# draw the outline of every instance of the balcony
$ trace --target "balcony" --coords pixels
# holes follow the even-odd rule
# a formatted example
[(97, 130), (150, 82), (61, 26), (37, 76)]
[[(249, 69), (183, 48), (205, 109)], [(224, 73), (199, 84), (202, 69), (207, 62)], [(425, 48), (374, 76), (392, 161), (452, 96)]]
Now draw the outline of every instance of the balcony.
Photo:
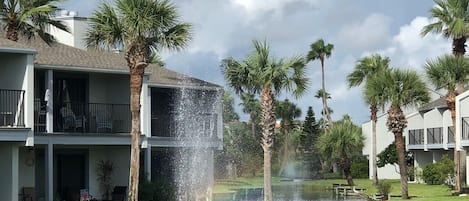
[(414, 130), (409, 130), (409, 145), (423, 145), (424, 143), (424, 134), (423, 129), (416, 129)]
[[(62, 105), (61, 108), (54, 107), (54, 123), (53, 127), (55, 132), (72, 133), (130, 133), (131, 126), (130, 104), (118, 104), (96, 103), (78, 103), (70, 102)], [(35, 127), (37, 132), (45, 132), (46, 119), (45, 102), (35, 100)]]
[(454, 126), (449, 126), (448, 129), (448, 135), (447, 137), (448, 143), (454, 143)]
[(21, 128), (25, 127), (24, 120), (24, 96), (25, 90), (16, 90), (0, 89), (0, 128)]
[(152, 116), (151, 129), (152, 127), (152, 136), (165, 137), (196, 137), (213, 138), (217, 136), (217, 129), (216, 131), (217, 123), (217, 119), (218, 115), (214, 113), (200, 113), (192, 114), (172, 112), (164, 116), (162, 115)]
[(427, 144), (443, 144), (443, 135), (442, 130), (444, 130), (440, 127), (436, 128), (427, 128)]
[(462, 120), (462, 140), (469, 140), (469, 117), (464, 117)]

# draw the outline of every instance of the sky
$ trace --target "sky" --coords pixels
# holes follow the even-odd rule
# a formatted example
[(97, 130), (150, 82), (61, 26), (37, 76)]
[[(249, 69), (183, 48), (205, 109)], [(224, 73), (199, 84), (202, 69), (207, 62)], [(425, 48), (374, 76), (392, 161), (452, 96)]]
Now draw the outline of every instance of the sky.
[[(224, 86), (225, 82), (219, 66), (223, 58), (232, 57), (241, 61), (253, 50), (252, 39), (265, 40), (269, 43), (272, 55), (276, 58), (287, 58), (306, 55), (312, 43), (319, 39), (324, 39), (326, 43), (332, 43), (334, 47), (331, 57), (325, 61), (326, 89), (331, 95), (328, 105), (333, 109), (332, 119), (337, 120), (348, 113), (356, 123), (360, 124), (369, 120), (369, 110), (362, 98), (362, 87), (349, 89), (346, 83), (346, 75), (353, 71), (357, 60), (365, 56), (378, 53), (391, 59), (391, 67), (416, 69), (424, 78), (423, 67), (426, 61), (451, 52), (451, 42), (439, 35), (431, 34), (424, 37), (420, 36), (420, 30), (432, 20), (428, 11), (435, 4), (430, 0), (321, 0), (172, 0), (178, 9), (181, 21), (193, 24), (193, 37), (188, 47), (180, 52), (160, 52), (167, 68)], [(322, 105), (320, 100), (313, 96), (321, 86), (321, 67), (319, 61), (312, 61), (307, 64), (307, 75), (310, 79), (309, 90), (301, 97), (297, 99), (288, 94), (280, 94), (279, 101), (287, 98), (298, 106), (303, 111), (302, 120), (308, 107), (311, 106), (319, 119)], [(86, 17), (91, 15), (93, 11), (98, 8), (101, 0), (69, 0), (58, 5), (64, 9), (78, 11), (79, 16)], [(242, 120), (249, 119), (248, 114), (243, 114), (241, 109), (238, 105), (236, 109)]]

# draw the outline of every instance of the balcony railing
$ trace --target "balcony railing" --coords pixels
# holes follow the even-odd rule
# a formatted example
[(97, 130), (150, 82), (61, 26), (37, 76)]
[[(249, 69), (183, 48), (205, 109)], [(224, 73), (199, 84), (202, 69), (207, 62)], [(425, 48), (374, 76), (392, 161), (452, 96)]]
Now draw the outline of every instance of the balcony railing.
[(0, 89), (0, 127), (24, 127), (24, 96), (25, 90), (14, 90)]
[(152, 136), (167, 137), (208, 137), (206, 138), (216, 137), (217, 127), (217, 120), (218, 114), (212, 113), (203, 113), (189, 114), (173, 113), (175, 112), (167, 114), (167, 116), (160, 115), (156, 116), (152, 116), (151, 129), (152, 127)]
[[(72, 103), (63, 103), (61, 107), (54, 107), (54, 132), (88, 133), (129, 133), (131, 128), (130, 104), (116, 104), (94, 103)], [(38, 114), (35, 119), (35, 124), (39, 125), (35, 128), (37, 132), (45, 132), (45, 103), (36, 101), (35, 106), (35, 110)]]
[(409, 144), (412, 145), (423, 145), (424, 143), (424, 130), (422, 129), (417, 129), (413, 130), (409, 130)]
[(448, 143), (454, 143), (454, 126), (449, 126), (448, 129), (448, 135), (447, 137)]
[(436, 128), (427, 128), (427, 144), (442, 144), (443, 142), (443, 137), (442, 128), (440, 127)]
[(462, 140), (469, 140), (469, 117), (464, 117), (462, 120)]

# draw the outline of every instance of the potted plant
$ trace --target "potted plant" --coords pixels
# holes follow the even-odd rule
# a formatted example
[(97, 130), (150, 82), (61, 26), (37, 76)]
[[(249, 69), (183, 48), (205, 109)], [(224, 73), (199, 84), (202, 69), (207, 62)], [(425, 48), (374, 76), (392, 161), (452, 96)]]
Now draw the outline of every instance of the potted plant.
[(102, 198), (105, 200), (109, 200), (110, 196), (109, 197), (112, 186), (112, 175), (114, 168), (112, 161), (108, 160), (100, 160), (97, 165), (97, 170), (96, 168), (97, 174), (97, 180), (100, 184), (100, 187), (102, 191)]

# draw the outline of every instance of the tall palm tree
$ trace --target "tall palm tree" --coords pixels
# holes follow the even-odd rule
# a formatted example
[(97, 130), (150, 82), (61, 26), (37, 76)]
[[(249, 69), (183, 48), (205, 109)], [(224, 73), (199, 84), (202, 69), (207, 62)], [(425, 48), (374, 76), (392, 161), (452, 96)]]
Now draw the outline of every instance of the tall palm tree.
[[(354, 70), (347, 77), (347, 81), (350, 88), (358, 86), (363, 83), (368, 84), (367, 80), (370, 77), (376, 76), (377, 74), (382, 73), (389, 70), (389, 65), (390, 59), (387, 57), (381, 57), (381, 55), (376, 54), (371, 56), (365, 57), (359, 60), (356, 65)], [(385, 104), (380, 100), (380, 96), (374, 96), (370, 97), (364, 94), (365, 101), (369, 104), (371, 114), (370, 118), (372, 125), (372, 149), (371, 156), (373, 171), (372, 180), (374, 185), (376, 185), (378, 181), (377, 166), (376, 156), (377, 152), (376, 143), (376, 128), (377, 118), (378, 106), (382, 106)], [(374, 92), (375, 94), (380, 92)]]
[[(449, 55), (446, 55), (439, 57), (435, 60), (431, 60), (427, 62), (425, 66), (426, 74), (430, 81), (431, 81), (438, 91), (440, 89), (444, 89), (447, 91), (446, 98), (446, 102), (451, 112), (451, 116), (453, 125), (456, 125), (456, 115), (455, 100), (457, 95), (459, 94), (457, 88), (458, 86), (467, 84), (469, 81), (469, 62), (465, 58), (457, 56)], [(456, 146), (454, 150), (455, 176), (455, 190), (460, 193), (461, 187), (461, 178), (460, 174), (459, 153)], [(456, 142), (457, 135), (454, 135), (454, 141)]]
[(368, 83), (365, 89), (367, 96), (381, 90), (381, 99), (390, 104), (388, 112), (387, 127), (394, 135), (398, 160), (401, 185), (401, 193), (402, 199), (408, 199), (407, 176), (407, 164), (405, 158), (405, 144), (403, 134), (403, 132), (407, 125), (407, 121), (403, 112), (402, 107), (418, 106), (429, 101), (430, 99), (425, 83), (423, 82), (415, 71), (409, 70), (393, 69), (375, 77), (371, 77), (367, 80)]
[[(328, 128), (329, 124), (327, 120), (325, 119), (327, 119), (326, 115), (329, 114), (329, 115), (333, 113), (333, 110), (329, 107), (324, 107), (324, 105), (323, 103), (323, 107), (321, 111), (322, 119), (321, 124), (324, 131)], [(323, 100), (325, 96), (327, 101), (328, 98), (329, 99), (331, 99), (331, 95), (326, 91), (321, 88), (316, 93), (314, 97)], [(322, 102), (324, 103), (324, 101)]]
[(260, 109), (259, 101), (255, 98), (254, 94), (250, 93), (245, 93), (241, 95), (241, 101), (240, 105), (243, 106), (243, 111), (244, 113), (248, 113), (250, 115), (251, 133), (253, 137), (256, 135), (256, 121), (257, 123), (256, 116), (257, 116)]
[(357, 150), (361, 150), (364, 145), (364, 136), (362, 135), (361, 128), (353, 124), (349, 117), (348, 119), (344, 118), (342, 121), (336, 122), (334, 126), (329, 129), (327, 134), (323, 133), (319, 138), (317, 145), (320, 152), (324, 155), (330, 158), (340, 158), (340, 165), (346, 178), (348, 185), (354, 186), (353, 179), (351, 173), (351, 167), (350, 154)]
[(20, 35), (22, 35), (29, 39), (33, 37), (38, 36), (48, 44), (54, 42), (54, 37), (45, 31), (51, 25), (57, 28), (68, 32), (67, 26), (61, 22), (53, 19), (52, 15), (60, 9), (54, 4), (60, 0), (2, 0), (0, 3), (0, 16), (1, 20), (4, 24), (6, 32), (5, 38), (14, 41), (18, 41)]
[(282, 174), (286, 166), (289, 159), (289, 138), (290, 140), (289, 134), (293, 120), (301, 116), (301, 109), (298, 108), (297, 105), (291, 102), (287, 99), (283, 100), (285, 101), (277, 101), (275, 105), (275, 109), (276, 117), (277, 119), (281, 119), (281, 127), (284, 133), (284, 144), (283, 157), (278, 176)]
[[(324, 39), (320, 39), (310, 45), (310, 50), (307, 55), (307, 59), (308, 63), (310, 61), (319, 59), (321, 63), (322, 77), (322, 90), (326, 92), (325, 83), (325, 59), (330, 57), (334, 46), (331, 44), (325, 44)], [(330, 127), (332, 124), (332, 120), (330, 114), (327, 109), (328, 108), (327, 103), (327, 98), (325, 93), (324, 92), (322, 98), (323, 106), (324, 110), (326, 113), (328, 124)]]
[(181, 23), (175, 6), (168, 1), (164, 0), (160, 1), (154, 0), (117, 0), (111, 4), (109, 3), (104, 3), (95, 11), (90, 19), (90, 28), (87, 33), (87, 45), (90, 47), (102, 48), (115, 46), (124, 48), (125, 56), (130, 74), (130, 106), (132, 121), (131, 132), (132, 136), (131, 151), (129, 186), (129, 201), (138, 201), (139, 164), (140, 157), (139, 139), (141, 135), (140, 126), (140, 95), (142, 88), (142, 81), (144, 72), (150, 61), (151, 52), (157, 52), (163, 49), (178, 50), (186, 46), (190, 39), (190, 33), (191, 25), (186, 23)]
[(296, 57), (289, 59), (280, 59), (278, 60), (271, 58), (269, 47), (266, 42), (261, 42), (253, 40), (254, 50), (244, 61), (237, 61), (232, 58), (225, 59), (222, 63), (221, 67), (227, 83), (236, 93), (241, 94), (245, 91), (253, 92), (255, 94), (260, 94), (261, 103), (262, 146), (264, 153), (264, 201), (272, 201), (271, 176), (271, 148), (273, 144), (273, 138), (275, 121), (274, 106), (274, 98), (282, 91), (291, 91), (298, 98), (306, 89), (308, 83), (308, 79), (305, 74), (305, 63), (303, 57)]
[(442, 33), (444, 37), (452, 39), (452, 50), (454, 55), (464, 55), (466, 51), (465, 46), (466, 41), (469, 36), (469, 0), (434, 0), (437, 6), (431, 7), (430, 12), (435, 21), (425, 26), (421, 31), (421, 35), (424, 36), (431, 32), (436, 33)]

